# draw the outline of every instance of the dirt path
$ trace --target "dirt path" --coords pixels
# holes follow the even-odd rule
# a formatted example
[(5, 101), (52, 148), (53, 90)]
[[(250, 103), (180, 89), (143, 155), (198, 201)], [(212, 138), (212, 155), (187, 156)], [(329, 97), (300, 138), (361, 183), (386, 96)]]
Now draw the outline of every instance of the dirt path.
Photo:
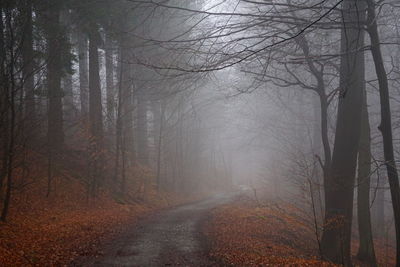
[(105, 249), (105, 254), (101, 258), (93, 259), (83, 259), (80, 264), (76, 264), (73, 266), (141, 266), (145, 267), (150, 266), (219, 266), (208, 257), (207, 246), (201, 231), (201, 224), (207, 217), (211, 209), (232, 199), (232, 195), (222, 195), (222, 194), (206, 200), (187, 205), (182, 206), (155, 214), (143, 220), (130, 232), (118, 239)]

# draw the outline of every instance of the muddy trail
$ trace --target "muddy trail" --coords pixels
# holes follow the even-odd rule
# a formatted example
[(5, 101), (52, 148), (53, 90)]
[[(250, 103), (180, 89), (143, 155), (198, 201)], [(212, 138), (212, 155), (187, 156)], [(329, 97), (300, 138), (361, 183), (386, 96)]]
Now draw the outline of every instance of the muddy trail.
[(232, 200), (235, 196), (231, 194), (220, 194), (206, 200), (174, 208), (154, 214), (140, 221), (134, 228), (112, 242), (104, 249), (104, 254), (100, 257), (94, 259), (88, 258), (81, 259), (71, 266), (221, 266), (210, 258), (209, 259), (207, 244), (202, 232), (202, 224), (208, 217), (211, 210), (216, 207)]

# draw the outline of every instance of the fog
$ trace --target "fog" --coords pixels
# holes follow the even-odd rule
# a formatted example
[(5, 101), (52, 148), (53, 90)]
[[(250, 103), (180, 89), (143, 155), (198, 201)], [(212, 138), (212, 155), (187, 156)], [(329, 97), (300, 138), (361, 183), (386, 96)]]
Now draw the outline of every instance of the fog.
[(52, 1), (20, 0), (0, 3), (1, 62), (0, 137), (1, 145), (0, 196), (3, 222), (17, 210), (24, 196), (60, 199), (72, 193), (90, 203), (102, 198), (125, 204), (147, 205), (151, 198), (166, 199), (171, 196), (188, 199), (227, 196), (261, 208), (272, 206), (293, 207), (314, 232), (315, 258), (347, 266), (360, 262), (369, 266), (387, 266), (400, 262), (400, 191), (397, 167), (400, 149), (399, 135), (400, 67), (400, 6), (396, 0), (343, 0), (337, 1), (265, 0), (124, 0)]

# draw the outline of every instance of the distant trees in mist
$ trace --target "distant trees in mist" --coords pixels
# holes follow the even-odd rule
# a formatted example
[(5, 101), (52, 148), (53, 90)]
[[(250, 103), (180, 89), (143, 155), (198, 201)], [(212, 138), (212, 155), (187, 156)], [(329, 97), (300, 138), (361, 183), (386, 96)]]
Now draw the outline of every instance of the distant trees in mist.
[[(147, 30), (149, 18), (155, 12), (150, 4), (125, 1), (102, 1), (98, 2), (21, 0), (17, 1), (3, 1), (0, 7), (1, 21), (1, 92), (0, 134), (2, 160), (0, 178), (0, 194), (2, 202), (2, 220), (6, 220), (14, 191), (20, 182), (20, 169), (22, 165), (30, 169), (29, 160), (35, 153), (47, 159), (47, 191), (42, 193), (50, 198), (55, 190), (55, 179), (59, 179), (61, 168), (68, 168), (77, 161), (85, 168), (80, 170), (82, 183), (86, 185), (88, 199), (95, 199), (101, 189), (105, 189), (118, 196), (129, 200), (141, 198), (143, 187), (182, 193), (190, 193), (225, 184), (214, 177), (221, 170), (220, 178), (230, 180), (225, 169), (213, 165), (205, 154), (205, 143), (209, 136), (207, 132), (201, 133), (201, 98), (193, 100), (196, 87), (207, 79), (204, 75), (192, 75), (196, 77), (167, 77), (145, 66), (136, 58), (138, 54), (148, 57), (157, 57), (161, 60), (175, 60), (171, 55), (163, 55), (161, 47), (148, 46), (139, 36), (140, 32)], [(171, 22), (161, 17), (150, 20), (156, 24), (151, 31), (157, 31), (157, 27), (166, 26)]]
[[(137, 174), (153, 170), (155, 187), (160, 190), (183, 192), (229, 187), (232, 180), (232, 160), (222, 146), (227, 143), (211, 128), (227, 118), (221, 103), (209, 101), (218, 94), (211, 85), (214, 78), (223, 80), (223, 93), (232, 98), (250, 95), (247, 107), (255, 110), (256, 141), (268, 145), (264, 154), (281, 159), (278, 165), (259, 159), (265, 165), (263, 171), (273, 169), (274, 177), (268, 177), (282, 187), (287, 185), (279, 178), (287, 175), (291, 183), (307, 189), (306, 199), (312, 202), (321, 257), (326, 260), (350, 266), (353, 218), (357, 213), (360, 244), (357, 258), (376, 266), (373, 237), (391, 214), (384, 214), (385, 189), (390, 189), (397, 245), (396, 262), (400, 263), (400, 191), (396, 163), (399, 145), (397, 138), (400, 61), (399, 6), (396, 1), (342, 0), (325, 2), (289, 0), (273, 1), (224, 0), (217, 3), (213, 1), (48, 1), (22, 0), (2, 2), (0, 9), (1, 104), (0, 108), (1, 148), (0, 191), (3, 202), (2, 219), (6, 219), (12, 193), (14, 172), (30, 149), (37, 151), (48, 158), (48, 195), (52, 194), (52, 180), (57, 170), (56, 166), (69, 154), (79, 154), (85, 162), (87, 196), (95, 198), (100, 188), (109, 188), (115, 195), (137, 197), (138, 192), (127, 192), (129, 185), (141, 181)], [(263, 120), (274, 116), (266, 105), (273, 103), (279, 113), (273, 122)], [(237, 84), (226, 74), (231, 71), (243, 82)], [(251, 139), (252, 133), (241, 133)], [(271, 147), (282, 151), (274, 154)], [(369, 211), (372, 204), (378, 211)], [(357, 211), (352, 209), (357, 199)]]

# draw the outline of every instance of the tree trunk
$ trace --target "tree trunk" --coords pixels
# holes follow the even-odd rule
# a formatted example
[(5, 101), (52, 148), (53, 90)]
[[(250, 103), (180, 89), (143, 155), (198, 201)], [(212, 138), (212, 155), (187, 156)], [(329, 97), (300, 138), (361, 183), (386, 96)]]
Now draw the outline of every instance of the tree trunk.
[(113, 50), (112, 39), (109, 34), (106, 34), (105, 38), (105, 55), (106, 77), (106, 92), (107, 110), (108, 132), (112, 133), (115, 120), (115, 101), (114, 96), (115, 98), (114, 81), (114, 71)]
[[(12, 39), (9, 42), (7, 48), (10, 52), (9, 51), (10, 60), (4, 70), (8, 73), (9, 80), (5, 82), (7, 83), (5, 90), (6, 98), (6, 129), (7, 142), (5, 147), (6, 151), (6, 164), (5, 168), (6, 172), (6, 190), (0, 220), (6, 221), (9, 209), (11, 198), (13, 172), (14, 168), (13, 163), (14, 165), (15, 151), (15, 139), (16, 117), (15, 105), (16, 99), (16, 95), (17, 89), (15, 85), (15, 78), (14, 74), (15, 68), (14, 64), (15, 60), (14, 47), (15, 46), (14, 39), (14, 33), (12, 23), (12, 17), (10, 9), (5, 9), (5, 15), (6, 23), (8, 32)], [(6, 49), (6, 46), (3, 47)]]
[(359, 248), (357, 256), (358, 259), (367, 263), (371, 266), (377, 266), (374, 248), (372, 232), (370, 206), (370, 186), (371, 178), (370, 180), (371, 170), (371, 147), (370, 128), (367, 104), (367, 95), (365, 91), (363, 101), (361, 125), (361, 133), (359, 145), (358, 160), (358, 172), (357, 203), (358, 219), (359, 241)]
[[(73, 120), (74, 115), (75, 107), (73, 99), (73, 88), (72, 73), (68, 72), (64, 74), (62, 81), (64, 97), (63, 100), (64, 115), (66, 122), (67, 120), (70, 125)], [(61, 17), (60, 19), (63, 27), (68, 28), (68, 26), (72, 23), (68, 10), (63, 10), (61, 13)], [(64, 33), (66, 36), (66, 42), (71, 43), (72, 36), (70, 31), (68, 31)], [(68, 54), (71, 53), (70, 48), (68, 47), (69, 49), (63, 49), (62, 53)], [(66, 62), (64, 63), (68, 63), (70, 62)]]
[(92, 177), (91, 186), (91, 194), (94, 198), (101, 179), (102, 157), (103, 133), (102, 108), (102, 103), (100, 82), (99, 69), (98, 38), (99, 39), (97, 32), (91, 32), (89, 35), (89, 123), (91, 162)]
[(72, 122), (74, 116), (75, 104), (74, 106), (73, 95), (73, 90), (72, 75), (68, 72), (63, 79), (63, 83), (64, 99), (63, 103), (65, 116), (66, 120), (70, 123)]
[(344, 28), (342, 29), (341, 46), (340, 87), (340, 94), (335, 139), (332, 157), (332, 163), (326, 180), (325, 193), (326, 197), (324, 229), (321, 241), (321, 247), (324, 258), (338, 264), (351, 265), (351, 229), (353, 213), (353, 205), (355, 174), (357, 162), (358, 145), (360, 136), (360, 127), (363, 91), (364, 87), (364, 68), (362, 65), (364, 55), (363, 51), (360, 51), (364, 44), (364, 32), (362, 26), (365, 20), (365, 10), (364, 1), (344, 0), (342, 7), (342, 12)]
[(398, 173), (395, 161), (393, 147), (392, 127), (389, 89), (386, 71), (383, 61), (380, 45), (380, 41), (377, 23), (376, 21), (375, 2), (372, 0), (367, 0), (368, 6), (368, 30), (371, 42), (371, 50), (374, 62), (375, 68), (379, 83), (380, 102), (381, 110), (381, 122), (379, 128), (383, 138), (384, 156), (390, 188), (393, 208), (396, 234), (396, 263), (398, 267), (400, 264), (400, 193)]
[(78, 33), (78, 42), (79, 64), (79, 71), (80, 93), (81, 113), (84, 118), (88, 117), (87, 116), (88, 112), (88, 87), (89, 89), (88, 80), (88, 47), (87, 38), (85, 34), (80, 31)]
[(123, 135), (123, 141), (125, 145), (123, 148), (127, 158), (128, 165), (133, 165), (135, 162), (136, 154), (135, 156), (134, 138), (134, 128), (133, 124), (134, 120), (134, 95), (133, 70), (131, 64), (128, 63), (131, 59), (132, 53), (129, 46), (131, 40), (123, 36), (121, 43), (121, 57), (119, 58), (122, 70), (121, 69), (122, 74), (120, 83), (122, 84), (122, 101)]
[(147, 140), (148, 136), (147, 121), (147, 102), (146, 97), (143, 91), (143, 90), (140, 91), (138, 95), (137, 100), (137, 129), (136, 127), (137, 133), (137, 145), (138, 159), (139, 163), (143, 164), (144, 165), (148, 165), (148, 144)]
[(33, 39), (33, 33), (32, 10), (32, 0), (25, 0), (22, 4), (21, 13), (23, 17), (24, 24), (23, 25), (22, 55), (23, 66), (22, 70), (23, 82), (23, 86), (25, 93), (25, 117), (24, 115), (26, 121), (25, 125), (27, 130), (30, 134), (31, 138), (35, 138), (35, 123), (37, 122), (35, 105), (34, 86), (34, 62)]
[[(118, 86), (118, 98), (116, 118), (116, 132), (115, 147), (116, 153), (114, 170), (114, 174), (115, 184), (118, 185), (119, 179), (119, 172), (120, 158), (120, 154), (124, 157), (124, 153), (121, 153), (122, 150), (122, 132), (123, 128), (122, 113), (122, 89), (123, 67), (121, 62), (119, 62), (117, 70), (119, 79)], [(119, 184), (119, 190), (122, 196), (124, 195), (125, 187), (125, 171), (123, 168), (121, 180)], [(118, 54), (121, 59), (121, 47), (120, 45)]]
[(324, 176), (327, 176), (327, 171), (328, 173), (332, 162), (331, 148), (329, 143), (328, 128), (328, 103), (326, 95), (324, 91), (320, 96), (321, 114), (321, 137), (323, 146), (324, 156)]
[(379, 177), (379, 181), (377, 183), (376, 194), (376, 198), (374, 204), (374, 232), (377, 238), (384, 238), (385, 234), (386, 225), (385, 222), (385, 195), (386, 189), (384, 188), (386, 184), (385, 185), (385, 181), (383, 181), (383, 177)]
[[(309, 45), (306, 38), (301, 34), (296, 40), (302, 50), (306, 60), (309, 70), (316, 80), (317, 86), (315, 91), (318, 93), (320, 105), (320, 130), (321, 140), (323, 148), (324, 156), (323, 169), (329, 169), (331, 162), (331, 150), (329, 142), (328, 129), (328, 98), (325, 91), (324, 75), (323, 71), (318, 69), (312, 59), (312, 57), (310, 54), (310, 50)], [(318, 148), (321, 146), (318, 144)]]
[[(309, 45), (306, 38), (302, 35), (295, 39), (302, 50), (306, 60), (308, 66), (310, 71), (316, 80), (317, 86), (315, 91), (317, 92), (319, 99), (319, 107), (315, 107), (315, 112), (316, 116), (320, 118), (320, 122), (316, 128), (316, 131), (314, 131), (314, 136), (313, 140), (315, 140), (313, 145), (314, 153), (319, 157), (322, 145), (324, 157), (323, 163), (320, 159), (320, 163), (322, 170), (322, 181), (324, 186), (328, 185), (325, 181), (327, 178), (328, 172), (330, 168), (332, 159), (331, 150), (328, 133), (328, 109), (329, 105), (328, 101), (328, 97), (326, 93), (323, 70), (318, 69), (312, 58), (310, 54), (310, 50)], [(321, 195), (321, 191), (318, 186), (317, 196), (312, 199), (318, 199), (318, 209), (323, 217), (323, 210), (324, 204)], [(319, 179), (319, 173), (317, 170), (314, 179), (314, 184), (320, 184), (321, 179)], [(299, 27), (298, 30), (302, 30)], [(319, 116), (317, 113), (319, 110)], [(316, 135), (320, 135), (319, 137)], [(314, 191), (310, 193), (314, 193)]]
[(0, 84), (2, 84), (2, 89), (0, 92), (0, 129), (3, 134), (0, 136), (2, 155), (2, 165), (0, 171), (0, 192), (2, 192), (3, 185), (7, 172), (7, 164), (8, 158), (7, 154), (8, 140), (9, 139), (8, 132), (8, 88), (5, 71), (6, 55), (4, 39), (4, 32), (3, 13), (3, 9), (0, 5)]
[(62, 99), (61, 82), (62, 64), (60, 54), (59, 54), (62, 46), (60, 36), (61, 32), (60, 21), (60, 11), (58, 6), (54, 4), (50, 4), (47, 16), (47, 27), (48, 32), (47, 41), (48, 48), (47, 55), (47, 72), (48, 94), (49, 103), (48, 110), (48, 139), (50, 147), (56, 150), (61, 149), (64, 143), (63, 120)]
[(159, 106), (157, 102), (154, 106), (153, 110), (155, 110), (154, 114), (155, 120), (158, 122), (154, 124), (158, 126), (159, 127), (154, 129), (155, 131), (155, 144), (157, 141), (156, 147), (157, 153), (156, 158), (157, 156), (156, 163), (156, 176), (157, 190), (161, 190), (161, 160), (162, 146), (162, 142), (164, 126), (164, 122), (165, 104), (165, 100), (161, 100), (161, 107)]

